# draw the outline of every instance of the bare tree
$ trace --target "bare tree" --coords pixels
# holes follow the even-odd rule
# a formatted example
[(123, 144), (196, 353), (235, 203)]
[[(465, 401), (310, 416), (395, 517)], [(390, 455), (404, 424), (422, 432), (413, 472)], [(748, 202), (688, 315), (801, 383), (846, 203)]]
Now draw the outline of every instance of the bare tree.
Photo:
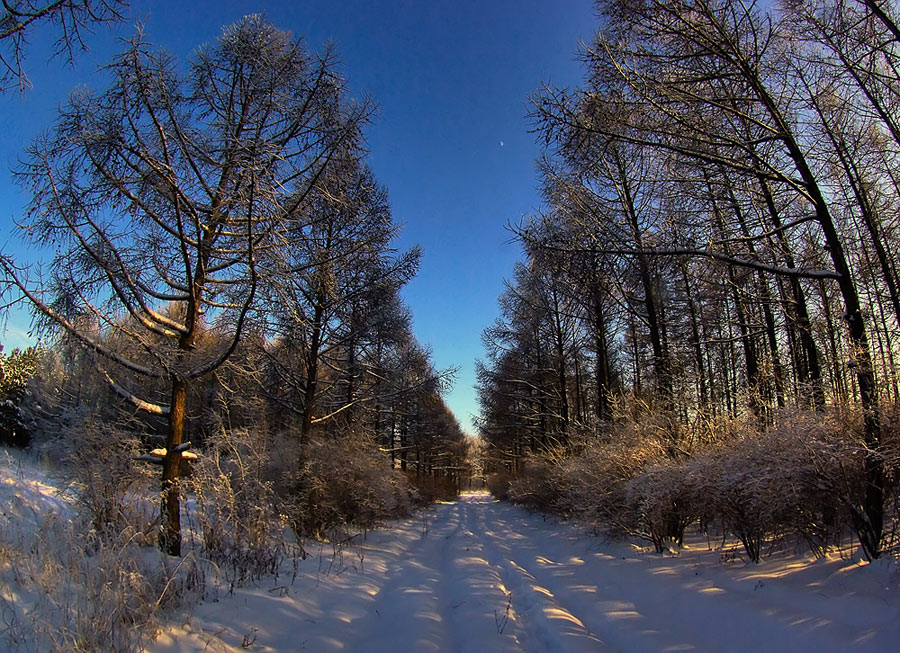
[[(706, 184), (709, 178), (701, 170), (727, 170), (732, 184), (755, 180), (774, 193), (794, 199), (790, 222), (757, 223), (749, 235), (712, 233), (702, 241), (695, 237), (655, 249), (652, 256), (708, 256), (719, 261), (799, 280), (803, 277), (834, 279), (844, 305), (848, 337), (854, 357), (856, 380), (865, 417), (866, 445), (876, 451), (881, 441), (878, 402), (868, 328), (863, 313), (859, 280), (852, 267), (853, 241), (841, 224), (842, 213), (834, 201), (826, 169), (819, 156), (819, 144), (809, 128), (816, 114), (808, 109), (809, 91), (771, 14), (763, 14), (754, 3), (689, 0), (682, 2), (610, 2), (603, 5), (606, 27), (587, 56), (591, 69), (591, 85), (574, 104), (561, 94), (546, 94), (537, 107), (551, 131), (561, 134), (563, 147), (571, 147), (572, 134), (630, 144), (659, 153), (661, 161), (676, 160), (695, 170), (693, 185)], [(857, 512), (857, 530), (870, 557), (879, 555), (884, 511), (884, 471), (876, 453), (867, 458), (869, 483)], [(812, 242), (828, 250), (830, 269), (808, 270), (771, 266), (758, 249), (746, 250), (747, 243), (765, 243), (775, 237), (802, 254)], [(736, 253), (738, 243), (746, 253)], [(666, 172), (677, 170), (670, 163)]]
[(24, 70), (24, 62), (28, 41), (28, 35), (41, 25), (49, 24), (55, 35), (53, 56), (62, 56), (71, 63), (77, 50), (85, 49), (84, 34), (95, 26), (114, 22), (122, 19), (122, 12), (127, 6), (126, 0), (2, 0), (0, 18), (0, 92), (17, 85), (21, 90), (31, 85)]
[(362, 390), (366, 380), (360, 378), (360, 353), (373, 333), (380, 315), (379, 306), (392, 307), (391, 297), (414, 276), (418, 265), (419, 248), (397, 255), (390, 246), (399, 229), (393, 221), (385, 189), (378, 185), (371, 171), (361, 162), (361, 148), (353, 142), (317, 181), (303, 212), (297, 212), (284, 233), (284, 254), (279, 263), (279, 273), (271, 278), (270, 289), (276, 309), (271, 314), (271, 331), (279, 335), (279, 341), (270, 349), (272, 365), (281, 379), (280, 396), (272, 395), (282, 406), (300, 416), (300, 439), (305, 442), (314, 424), (321, 424), (352, 409), (358, 402), (372, 399)]
[[(308, 196), (335, 153), (354, 137), (371, 112), (370, 104), (348, 104), (330, 52), (313, 58), (299, 41), (251, 15), (225, 29), (216, 43), (199, 48), (183, 73), (169, 55), (151, 50), (138, 38), (111, 64), (112, 87), (101, 93), (82, 91), (74, 96), (49, 135), (35, 143), (18, 178), (33, 195), (24, 232), (31, 241), (57, 251), (47, 279), (33, 278), (4, 258), (2, 267), (47, 325), (70, 334), (105, 361), (101, 370), (116, 391), (144, 410), (166, 416), (168, 427), (162, 477), (163, 491), (161, 548), (180, 556), (180, 505), (177, 481), (182, 453), (186, 398), (190, 384), (223, 364), (236, 349), (257, 299), (261, 276), (270, 268), (291, 217), (303, 211)], [(207, 328), (219, 332), (210, 346), (200, 346)], [(85, 318), (97, 325), (93, 332), (79, 328)], [(128, 378), (143, 379), (137, 388)]]

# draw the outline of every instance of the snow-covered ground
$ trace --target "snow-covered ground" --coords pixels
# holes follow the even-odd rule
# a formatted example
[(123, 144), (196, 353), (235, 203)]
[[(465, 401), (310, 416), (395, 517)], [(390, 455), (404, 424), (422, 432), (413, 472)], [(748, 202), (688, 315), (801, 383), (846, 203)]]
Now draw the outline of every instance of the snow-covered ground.
[[(423, 516), (397, 523), (345, 545), (336, 558), (331, 544), (315, 545), (305, 561), (286, 560), (282, 575), (244, 588), (210, 588), (206, 601), (172, 614), (156, 641), (147, 644), (149, 652), (214, 651), (469, 651), (473, 652), (508, 651), (893, 651), (900, 641), (900, 577), (895, 559), (868, 564), (835, 556), (820, 560), (794, 554), (775, 554), (756, 566), (709, 547), (705, 539), (696, 539), (676, 555), (659, 556), (635, 545), (588, 536), (575, 526), (559, 523), (480, 494), (466, 494), (457, 502), (440, 504)], [(28, 538), (49, 513), (65, 520), (72, 508), (55, 491), (54, 482), (25, 458), (0, 456), (0, 502), (5, 540)], [(8, 577), (3, 591), (4, 623), (16, 611), (20, 625), (43, 616), (31, 613), (41, 598), (17, 590)], [(15, 650), (40, 650), (25, 640), (29, 630), (21, 628)], [(48, 619), (59, 613), (44, 607)]]
[(154, 651), (239, 650), (276, 651), (656, 651), (895, 651), (900, 641), (900, 581), (895, 560), (884, 560), (870, 565), (834, 557), (817, 561), (798, 555), (772, 556), (759, 565), (723, 560), (722, 551), (711, 551), (703, 539), (676, 555), (659, 556), (627, 543), (611, 543), (480, 494), (466, 494), (457, 502), (439, 505), (427, 522), (413, 519), (368, 535), (365, 541), (344, 551), (343, 560), (332, 563), (330, 546), (302, 563), (297, 581), (262, 584), (193, 608), (182, 625), (169, 628), (150, 649)]

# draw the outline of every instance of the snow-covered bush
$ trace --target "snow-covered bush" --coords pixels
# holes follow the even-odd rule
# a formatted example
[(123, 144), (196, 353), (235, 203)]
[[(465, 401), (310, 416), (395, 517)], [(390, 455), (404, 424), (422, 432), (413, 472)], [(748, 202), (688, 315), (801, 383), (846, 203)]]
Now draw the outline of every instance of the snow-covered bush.
[(642, 412), (640, 419), (625, 419), (610, 425), (601, 433), (585, 431), (573, 433), (566, 448), (534, 455), (523, 461), (518, 478), (496, 474), (488, 479), (489, 488), (499, 498), (505, 498), (533, 509), (575, 517), (603, 528), (615, 535), (633, 535), (652, 541), (658, 550), (682, 540), (684, 527), (693, 519), (694, 512), (686, 504), (687, 491), (673, 484), (675, 462), (671, 457), (674, 438), (679, 435), (668, 416), (653, 413), (648, 409)]
[(58, 477), (64, 481), (78, 511), (89, 521), (91, 532), (95, 537), (116, 536), (124, 531), (130, 532), (142, 543), (155, 543), (158, 506), (149, 504), (148, 500), (154, 470), (135, 460), (144, 450), (136, 427), (130, 428), (127, 422), (112, 422), (82, 414), (69, 416), (63, 429), (53, 435), (42, 433), (33, 455), (50, 461)]
[(222, 430), (207, 440), (205, 449), (193, 465), (193, 475), (183, 483), (194, 500), (194, 509), (188, 515), (199, 531), (204, 556), (214, 561), (227, 575), (230, 582), (239, 584), (249, 579), (276, 572), (285, 552), (285, 544), (282, 532), (284, 525), (278, 513), (273, 481), (271, 441), (264, 433), (255, 433), (242, 429), (232, 431)]
[(142, 463), (136, 462), (135, 458), (143, 452), (139, 437), (115, 425), (99, 423), (88, 418), (76, 429), (67, 434), (70, 462), (63, 471), (70, 480), (70, 488), (77, 500), (78, 507), (90, 518), (93, 529), (99, 534), (119, 533), (128, 528), (141, 535), (142, 542), (155, 544), (155, 527), (158, 509), (135, 497), (147, 497), (152, 482), (151, 475), (155, 471)]
[(299, 536), (324, 536), (349, 524), (365, 528), (372, 527), (382, 520), (409, 515), (414, 503), (413, 492), (404, 474), (398, 470), (391, 469), (390, 461), (366, 435), (350, 433), (340, 438), (314, 438), (306, 447), (301, 468), (288, 474), (284, 491), (283, 511), (288, 517), (292, 527)]
[[(818, 556), (863, 518), (865, 449), (861, 437), (861, 416), (845, 411), (812, 411), (793, 409), (775, 415), (773, 425), (762, 432), (756, 423), (740, 420), (705, 421), (694, 427), (672, 427), (669, 417), (646, 411), (609, 425), (605, 432), (571, 439), (567, 455), (535, 456), (524, 463), (518, 479), (491, 479), (496, 494), (508, 484), (509, 499), (533, 508), (570, 515), (604, 528), (609, 534), (634, 536), (650, 541), (658, 552), (681, 544), (685, 529), (698, 519), (703, 526), (719, 525), (739, 539), (751, 561), (759, 561), (765, 543), (784, 536), (798, 537)], [(900, 438), (891, 439), (896, 421), (886, 414), (884, 455), (889, 475), (900, 466)]]
[(691, 462), (696, 482), (694, 489), (697, 505), (706, 507), (702, 512), (705, 522), (719, 521), (739, 539), (751, 561), (758, 562), (761, 554), (761, 548), (767, 534), (773, 533), (784, 520), (784, 515), (780, 513), (781, 502), (775, 500), (771, 493), (776, 489), (783, 470), (771, 467), (768, 463), (765, 447), (760, 447), (758, 441), (746, 440), (727, 449), (718, 449)]
[(759, 561), (763, 543), (768, 539), (785, 535), (800, 535), (818, 556), (838, 538), (842, 527), (852, 526), (851, 514), (854, 506), (861, 506), (863, 491), (863, 452), (856, 425), (852, 421), (840, 420), (837, 414), (806, 411), (791, 411), (778, 415), (774, 426), (761, 434), (753, 431), (696, 455), (684, 466), (698, 514), (705, 523), (720, 522), (739, 539), (751, 561)]
[(661, 433), (652, 422), (624, 422), (613, 427), (602, 437), (580, 443), (578, 454), (563, 461), (562, 466), (563, 483), (567, 490), (567, 495), (561, 503), (565, 511), (591, 523), (603, 526), (613, 534), (641, 534), (645, 530), (635, 519), (634, 512), (629, 508), (627, 484), (643, 470), (665, 458), (665, 445)]
[(509, 500), (534, 510), (553, 513), (565, 512), (564, 505), (560, 501), (566, 495), (565, 484), (565, 479), (561, 472), (558, 462), (562, 452), (557, 451), (541, 456), (531, 456), (522, 463), (522, 470), (518, 478), (510, 482), (508, 488), (508, 496)]
[(486, 485), (489, 492), (496, 498), (500, 500), (508, 500), (510, 487), (515, 478), (510, 472), (504, 471), (498, 471), (486, 476)]
[(27, 476), (20, 478), (15, 494), (5, 492), (2, 503), (3, 520), (0, 529), (0, 649), (7, 651), (140, 651), (153, 634), (165, 610), (188, 598), (202, 594), (205, 583), (205, 570), (193, 554), (178, 560), (167, 557), (152, 546), (145, 546), (141, 534), (127, 523), (116, 533), (109, 528), (99, 537), (89, 517), (79, 514), (77, 504), (67, 495), (56, 495), (48, 484), (37, 483)]
[(654, 545), (656, 551), (661, 553), (673, 545), (682, 546), (685, 528), (696, 520), (699, 509), (691, 483), (690, 466), (679, 460), (664, 459), (642, 470), (624, 485), (621, 523), (626, 526), (630, 533), (648, 540)]

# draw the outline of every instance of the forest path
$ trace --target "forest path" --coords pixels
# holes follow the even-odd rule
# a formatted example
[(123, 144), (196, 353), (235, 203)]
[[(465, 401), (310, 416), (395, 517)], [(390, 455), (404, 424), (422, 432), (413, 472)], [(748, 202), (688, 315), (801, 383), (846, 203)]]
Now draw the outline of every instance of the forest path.
[(427, 517), (402, 521), (389, 530), (371, 532), (364, 542), (332, 560), (330, 546), (301, 564), (300, 575), (288, 588), (283, 582), (236, 590), (233, 595), (195, 607), (183, 627), (166, 631), (150, 651), (208, 650), (413, 652), (734, 650), (799, 651), (892, 650), (900, 636), (900, 613), (895, 562), (864, 566), (840, 559), (810, 561), (796, 556), (774, 557), (760, 565), (721, 561), (719, 553), (698, 542), (678, 556), (659, 556), (625, 543), (611, 543), (476, 492), (437, 506)]

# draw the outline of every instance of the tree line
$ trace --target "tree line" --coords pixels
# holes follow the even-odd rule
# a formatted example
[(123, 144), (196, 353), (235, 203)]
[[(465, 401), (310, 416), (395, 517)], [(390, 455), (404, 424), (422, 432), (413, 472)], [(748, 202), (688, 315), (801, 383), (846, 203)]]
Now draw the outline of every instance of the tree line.
[(545, 150), (539, 168), (545, 209), (511, 227), (525, 254), (500, 300), (501, 319), (483, 333), (487, 355), (479, 370), (482, 433), (507, 467), (515, 472), (526, 454), (569, 445), (576, 433), (602, 434), (625, 413), (641, 420), (638, 406), (666, 417), (662, 447), (671, 460), (690, 458), (718, 420), (744, 419), (761, 433), (776, 425), (786, 406), (816, 412), (858, 410), (863, 483), (846, 503), (852, 525), (868, 557), (880, 555), (896, 472), (884, 451), (891, 425), (886, 411), (898, 404), (900, 300), (897, 163), (900, 152), (900, 29), (895, 4), (875, 0), (783, 1), (773, 5), (725, 0), (628, 1), (602, 0), (597, 5), (600, 26), (595, 39), (582, 51), (586, 82), (578, 89), (545, 88), (533, 98), (532, 121)]
[(418, 478), (441, 478), (457, 486), (465, 453), (464, 435), (441, 397), (454, 373), (433, 368), (428, 350), (416, 341), (400, 290), (417, 273), (419, 248), (399, 253), (392, 245), (398, 232), (385, 191), (366, 164), (364, 134), (376, 110), (371, 98), (351, 99), (332, 48), (314, 55), (297, 39), (255, 16), (249, 16), (224, 29), (218, 41), (199, 48), (184, 66), (137, 35), (103, 72), (110, 84), (104, 91), (75, 90), (51, 129), (31, 146), (15, 176), (31, 199), (20, 228), (24, 239), (53, 256), (44, 266), (25, 266), (6, 256), (0, 257), (8, 297), (23, 297), (34, 307), (38, 328), (54, 338), (51, 352), (62, 372), (55, 413), (41, 419), (61, 419), (88, 405), (99, 417), (114, 409), (135, 429), (163, 441), (160, 547), (174, 556), (181, 552), (180, 478), (185, 451), (201, 445), (217, 428), (293, 433), (299, 469), (313, 440), (362, 434), (399, 468)]

